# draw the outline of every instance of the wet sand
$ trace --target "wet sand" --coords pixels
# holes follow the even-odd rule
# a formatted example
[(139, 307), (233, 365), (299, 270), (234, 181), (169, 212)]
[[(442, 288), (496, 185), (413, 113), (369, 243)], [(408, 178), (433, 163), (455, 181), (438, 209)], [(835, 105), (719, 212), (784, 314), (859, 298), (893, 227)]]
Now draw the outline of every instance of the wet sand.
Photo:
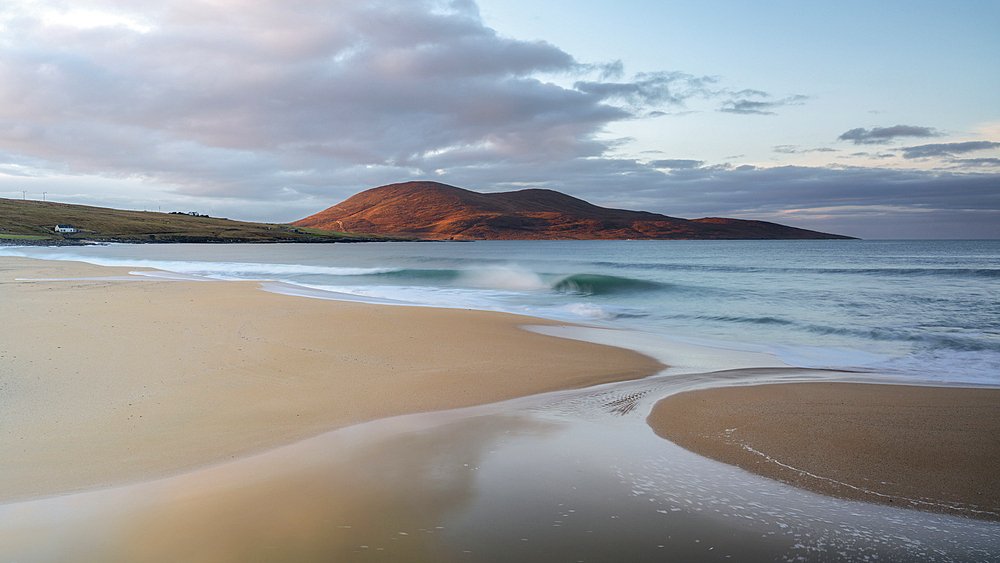
[(125, 484), (171, 475), (266, 450), (338, 428), (390, 416), (483, 404), (549, 391), (645, 377), (663, 368), (657, 361), (632, 351), (530, 333), (519, 328), (526, 317), (477, 311), (370, 305), (265, 293), (256, 282), (225, 282), (65, 279), (128, 276), (130, 269), (0, 256), (0, 454), (0, 503)]
[[(375, 306), (269, 294), (253, 283), (96, 280), (18, 281), (14, 278), (127, 276), (127, 270), (0, 258), (0, 316), (17, 320), (0, 328), (0, 495), (36, 500), (0, 503), (0, 560), (27, 563), (77, 562), (238, 561), (635, 561), (810, 560), (825, 552), (859, 560), (990, 560), (999, 550), (994, 523), (912, 512), (821, 497), (708, 460), (658, 438), (647, 428), (645, 412), (669, 390), (742, 382), (833, 377), (837, 374), (777, 366), (715, 371), (708, 368), (743, 364), (746, 358), (702, 349), (703, 358), (681, 362), (682, 373), (457, 410), (439, 410), (618, 379), (633, 379), (660, 369), (658, 362), (622, 349), (533, 334), (518, 327), (539, 319), (465, 311)], [(671, 348), (662, 363), (691, 351)]]
[(1000, 389), (933, 387), (847, 383), (789, 383), (772, 385), (726, 387), (675, 394), (657, 403), (646, 421), (657, 434), (695, 453), (806, 489), (836, 497), (1000, 521)]

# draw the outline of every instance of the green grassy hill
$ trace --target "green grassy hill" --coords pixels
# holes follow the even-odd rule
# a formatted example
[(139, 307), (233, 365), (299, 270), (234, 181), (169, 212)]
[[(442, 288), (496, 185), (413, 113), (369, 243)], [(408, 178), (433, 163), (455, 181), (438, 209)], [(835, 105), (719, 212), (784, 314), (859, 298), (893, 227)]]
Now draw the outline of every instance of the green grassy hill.
[[(70, 244), (86, 241), (121, 242), (342, 242), (388, 240), (403, 240), (391, 237), (338, 232), (279, 224), (255, 223), (184, 214), (131, 211), (49, 202), (0, 198), (0, 243), (13, 243), (34, 240), (44, 243)], [(68, 225), (77, 229), (76, 233), (56, 233), (55, 225)]]

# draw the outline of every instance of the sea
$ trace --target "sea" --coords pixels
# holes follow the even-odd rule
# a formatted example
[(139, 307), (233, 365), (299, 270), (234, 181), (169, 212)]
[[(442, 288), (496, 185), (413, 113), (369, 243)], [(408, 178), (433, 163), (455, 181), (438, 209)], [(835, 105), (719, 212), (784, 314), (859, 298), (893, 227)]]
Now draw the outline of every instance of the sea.
[[(431, 561), (562, 562), (895, 561), (979, 562), (1000, 560), (1000, 535), (996, 521), (826, 497), (704, 458), (655, 435), (644, 419), (659, 398), (693, 388), (787, 380), (928, 381), (962, 385), (1000, 385), (1000, 241), (832, 241), (511, 241), (302, 244), (164, 244), (69, 247), (0, 247), (1, 255), (164, 270), (174, 277), (261, 281), (261, 289), (311, 298), (500, 311), (545, 318), (616, 330), (565, 329), (616, 335), (616, 343), (655, 354), (660, 341), (682, 350), (718, 349), (707, 357), (768, 357), (807, 369), (719, 369), (673, 373), (670, 369), (645, 379), (554, 392), (451, 411), (410, 414), (342, 428), (287, 446), (157, 480), (0, 505), (0, 560), (36, 563), (91, 561), (129, 563), (200, 559), (222, 562)], [(934, 504), (914, 497), (913, 506)]]
[(797, 240), (793, 241), (509, 241), (304, 244), (119, 244), (78, 247), (0, 247), (0, 255), (82, 261), (100, 265), (151, 268), (215, 279), (276, 281), (279, 291), (313, 297), (396, 304), (500, 311), (664, 336), (674, 340), (732, 350), (764, 352), (795, 366), (880, 373), (892, 377), (965, 384), (1000, 384), (1000, 240), (907, 240), (903, 241)]

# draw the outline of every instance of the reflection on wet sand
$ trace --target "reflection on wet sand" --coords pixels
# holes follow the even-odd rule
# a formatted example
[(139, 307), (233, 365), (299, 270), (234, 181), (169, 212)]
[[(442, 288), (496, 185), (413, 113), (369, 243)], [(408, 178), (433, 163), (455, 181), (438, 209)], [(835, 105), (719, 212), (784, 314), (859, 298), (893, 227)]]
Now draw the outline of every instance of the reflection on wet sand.
[(844, 374), (792, 369), (757, 369), (648, 379), (536, 396), (484, 407), (393, 418), (344, 429), (246, 459), (151, 483), (0, 506), (0, 560), (22, 563), (60, 561), (113, 563), (167, 561), (222, 562), (437, 561), (688, 561), (853, 560), (866, 559), (961, 561), (983, 560), (1000, 553), (996, 524), (827, 498), (793, 488), (699, 457), (657, 437), (643, 421), (654, 403), (668, 393), (730, 381), (769, 381), (844, 378)]
[(256, 457), (152, 483), (12, 505), (3, 508), (0, 542), (0, 556), (18, 561), (162, 562), (168, 561), (328, 561), (369, 550), (391, 560), (441, 559), (436, 534), (445, 515), (470, 503), (480, 453), (501, 434), (545, 431), (546, 423), (521, 419), (504, 419), (502, 425), (488, 418), (473, 418), (460, 424), (447, 424), (431, 431), (420, 431), (399, 420), (336, 432)]

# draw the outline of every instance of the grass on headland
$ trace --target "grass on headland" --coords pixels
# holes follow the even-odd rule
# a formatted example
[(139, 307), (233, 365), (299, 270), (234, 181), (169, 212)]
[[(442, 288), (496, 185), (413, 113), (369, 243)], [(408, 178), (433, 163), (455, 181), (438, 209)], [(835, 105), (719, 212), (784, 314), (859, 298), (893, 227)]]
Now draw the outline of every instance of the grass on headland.
[[(50, 240), (63, 243), (90, 241), (127, 242), (330, 242), (407, 240), (400, 238), (339, 232), (277, 224), (245, 222), (197, 215), (143, 211), (130, 211), (50, 202), (4, 199), (0, 198), (0, 239), (13, 240)], [(57, 233), (55, 225), (69, 225), (76, 229), (76, 233)]]
[(0, 239), (15, 240), (44, 240), (52, 238), (52, 237), (37, 235), (24, 235), (12, 234), (0, 233)]

